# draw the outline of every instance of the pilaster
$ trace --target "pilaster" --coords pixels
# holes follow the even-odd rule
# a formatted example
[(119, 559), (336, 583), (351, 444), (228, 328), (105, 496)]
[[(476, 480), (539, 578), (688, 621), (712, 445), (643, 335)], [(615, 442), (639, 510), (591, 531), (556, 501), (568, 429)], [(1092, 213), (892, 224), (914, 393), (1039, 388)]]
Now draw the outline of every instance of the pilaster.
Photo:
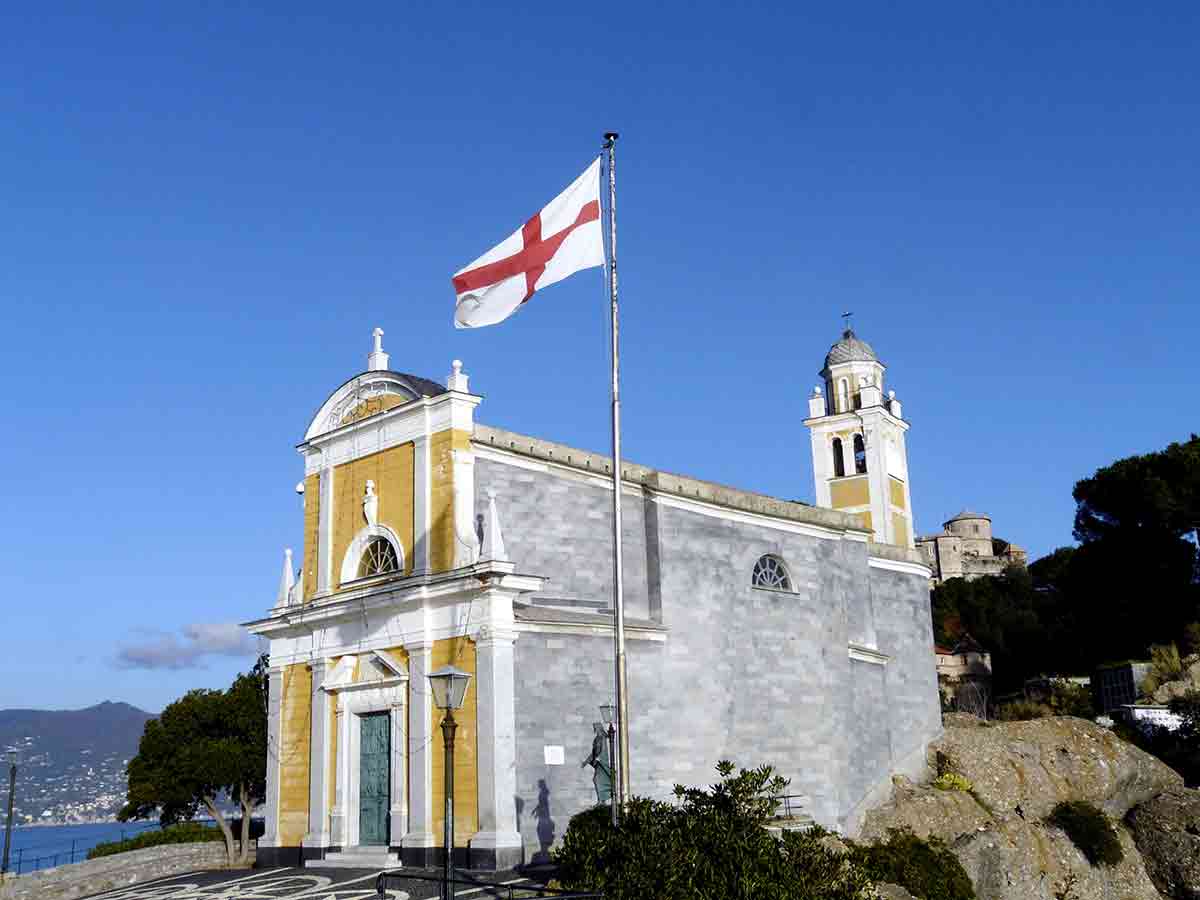
[(402, 841), (401, 859), (404, 866), (427, 866), (436, 862), (436, 837), (433, 832), (432, 787), (433, 703), (427, 676), (431, 670), (433, 641), (405, 644), (409, 659), (410, 682), (408, 720), (409, 793), (408, 830)]
[(414, 476), (413, 533), (414, 537), (413, 560), (413, 575), (430, 572), (431, 489), (431, 481), (429, 435), (426, 433), (414, 439)]
[(280, 730), (282, 699), (282, 668), (272, 666), (268, 671), (267, 753), (265, 809), (264, 833), (259, 842), (259, 846), (270, 847), (278, 846), (278, 829), (280, 762)]
[(469, 864), (471, 868), (507, 869), (523, 863), (523, 841), (517, 830), (513, 798), (516, 794), (515, 700), (514, 691), (514, 643), (518, 633), (511, 629), (483, 626), (476, 640), (477, 721), (478, 725), (477, 761), (479, 830), (469, 841)]
[(337, 746), (335, 781), (335, 799), (330, 818), (331, 845), (345, 848), (348, 844), (346, 804), (350, 801), (346, 795), (349, 782), (350, 746), (350, 717), (346, 712), (343, 704), (337, 702), (336, 696), (333, 702), (337, 703), (336, 716)]
[(391, 760), (390, 782), (391, 786), (389, 847), (401, 847), (408, 830), (408, 805), (407, 801), (405, 761), (407, 753), (407, 735), (408, 731), (403, 705), (397, 703), (390, 706)]
[(334, 477), (335, 471), (332, 466), (327, 465), (320, 470), (319, 483), (320, 497), (318, 511), (317, 583), (315, 596), (325, 596), (332, 590), (332, 533), (334, 494)]
[(302, 841), (303, 847), (326, 847), (330, 845), (328, 825), (329, 820), (327, 804), (328, 790), (328, 771), (332, 748), (329, 724), (329, 694), (322, 688), (327, 672), (327, 662), (322, 659), (312, 662), (312, 676), (310, 760), (308, 830)]

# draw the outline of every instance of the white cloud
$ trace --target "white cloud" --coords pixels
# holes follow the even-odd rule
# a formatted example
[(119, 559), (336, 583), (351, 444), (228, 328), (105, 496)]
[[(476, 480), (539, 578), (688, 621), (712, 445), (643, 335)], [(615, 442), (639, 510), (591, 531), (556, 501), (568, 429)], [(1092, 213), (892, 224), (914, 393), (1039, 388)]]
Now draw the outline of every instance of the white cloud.
[(169, 632), (147, 632), (144, 638), (124, 644), (118, 650), (116, 662), (119, 667), (130, 669), (160, 669), (177, 670), (200, 667), (204, 659), (211, 656), (254, 657), (258, 651), (257, 641), (236, 623), (194, 623), (182, 628), (183, 639)]

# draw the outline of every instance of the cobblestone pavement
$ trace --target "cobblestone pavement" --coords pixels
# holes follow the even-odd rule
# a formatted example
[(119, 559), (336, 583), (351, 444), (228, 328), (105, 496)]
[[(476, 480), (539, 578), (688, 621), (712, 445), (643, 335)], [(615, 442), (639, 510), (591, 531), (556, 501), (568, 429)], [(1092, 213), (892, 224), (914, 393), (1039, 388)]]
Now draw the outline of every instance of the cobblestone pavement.
[[(231, 872), (213, 871), (171, 876), (94, 895), (88, 900), (301, 900), (371, 900), (376, 897), (376, 880), (380, 870), (279, 868), (248, 873), (244, 870)], [(440, 885), (435, 880), (389, 879), (388, 894), (394, 900), (423, 900), (439, 896)], [(490, 892), (463, 884), (456, 887), (456, 897), (484, 900)], [(511, 873), (488, 873), (486, 880), (491, 883), (523, 883), (526, 879)], [(457, 877), (468, 880), (470, 876), (459, 873)]]

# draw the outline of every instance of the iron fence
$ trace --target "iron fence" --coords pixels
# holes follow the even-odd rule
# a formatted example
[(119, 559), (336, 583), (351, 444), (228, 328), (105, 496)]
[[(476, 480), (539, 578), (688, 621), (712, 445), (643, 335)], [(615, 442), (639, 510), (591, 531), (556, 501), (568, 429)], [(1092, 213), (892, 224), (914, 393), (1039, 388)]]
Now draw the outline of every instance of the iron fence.
[[(509, 882), (492, 882), (470, 878), (451, 878), (450, 883), (452, 896), (456, 893), (455, 888), (461, 886), (478, 891), (480, 896), (513, 900), (520, 898), (546, 898), (554, 900), (604, 900), (601, 892), (577, 892), (547, 887), (529, 879), (519, 878)], [(445, 885), (445, 879), (441, 876), (411, 874), (402, 870), (398, 871), (380, 872), (376, 882), (377, 893), (381, 898), (385, 897), (389, 881), (422, 881)]]
[(777, 801), (773, 817), (777, 819), (789, 819), (805, 815), (805, 808), (808, 804), (808, 797), (804, 795), (777, 795), (771, 799)]

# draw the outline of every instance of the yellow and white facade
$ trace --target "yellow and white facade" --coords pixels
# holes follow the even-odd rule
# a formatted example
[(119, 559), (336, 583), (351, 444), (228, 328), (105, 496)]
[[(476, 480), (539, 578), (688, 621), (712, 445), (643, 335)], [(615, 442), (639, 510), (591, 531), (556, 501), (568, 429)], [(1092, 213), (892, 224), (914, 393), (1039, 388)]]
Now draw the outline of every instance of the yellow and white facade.
[(458, 720), (455, 762), (455, 847), (465, 848), (474, 866), (504, 866), (520, 859), (521, 843), (514, 818), (513, 600), (540, 587), (542, 579), (517, 575), (505, 557), (498, 519), (477, 522), (471, 438), (476, 397), (456, 361), (446, 386), (389, 370), (378, 328), (367, 370), (338, 387), (316, 412), (298, 449), (304, 460), (302, 566), (294, 579), (289, 552), (277, 602), (269, 616), (247, 624), (250, 631), (270, 641), (269, 741), (265, 833), (258, 846), (260, 864), (435, 864), (443, 854), (443, 738), (426, 675), (450, 663), (474, 675)]
[(809, 399), (809, 417), (804, 423), (810, 430), (817, 505), (856, 514), (878, 542), (914, 549), (913, 519), (905, 437), (910, 424), (902, 418), (902, 407), (893, 390), (884, 392), (884, 367), (871, 347), (847, 327), (841, 338), (831, 346), (820, 374), (824, 385), (815, 387)]

